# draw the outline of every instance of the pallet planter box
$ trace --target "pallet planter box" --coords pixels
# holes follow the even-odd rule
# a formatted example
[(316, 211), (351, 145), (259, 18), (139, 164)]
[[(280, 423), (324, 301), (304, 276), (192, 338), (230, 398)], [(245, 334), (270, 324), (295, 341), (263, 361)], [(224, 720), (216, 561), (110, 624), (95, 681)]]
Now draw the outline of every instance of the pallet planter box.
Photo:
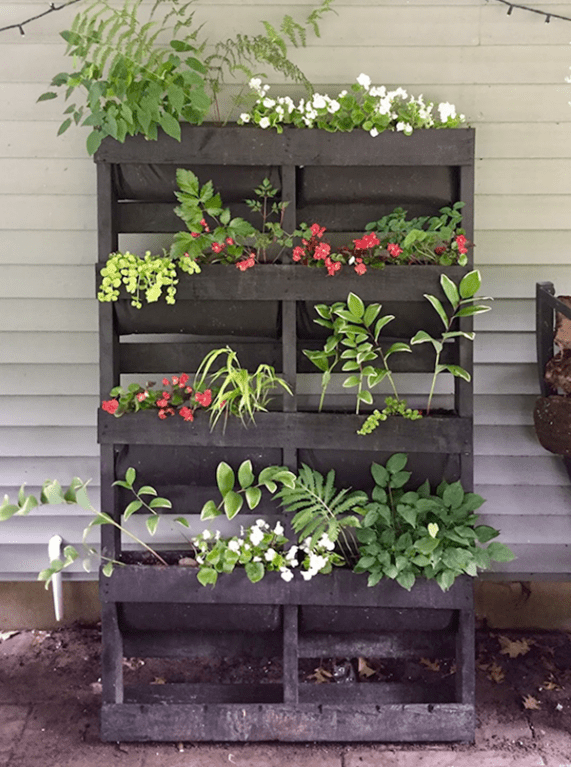
[[(101, 579), (103, 650), (102, 737), (107, 740), (376, 740), (380, 741), (471, 740), (474, 734), (473, 590), (469, 579), (459, 579), (446, 594), (433, 582), (417, 583), (410, 594), (391, 581), (368, 590), (365, 578), (342, 570), (312, 580), (286, 583), (273, 574), (253, 586), (241, 571), (221, 578), (213, 590), (199, 586), (195, 573), (180, 567), (128, 565)], [(461, 480), (466, 490), (472, 489), (472, 387), (455, 378), (452, 411), (414, 422), (392, 418), (366, 438), (355, 433), (365, 419), (341, 407), (318, 414), (307, 396), (295, 392), (299, 373), (315, 372), (300, 350), (320, 344), (311, 322), (312, 304), (346, 299), (350, 291), (398, 316), (387, 342), (409, 338), (419, 327), (431, 331), (435, 317), (423, 294), (441, 295), (439, 279), (444, 270), (456, 283), (467, 270), (459, 267), (391, 267), (362, 277), (346, 272), (330, 278), (322, 271), (285, 263), (258, 266), (242, 274), (232, 267), (211, 266), (179, 281), (175, 306), (155, 305), (131, 311), (126, 298), (100, 307), (101, 393), (103, 399), (123, 375), (152, 375), (193, 371), (207, 352), (229, 341), (246, 368), (269, 362), (294, 387), (294, 396), (278, 397), (273, 412), (261, 413), (248, 429), (235, 422), (211, 431), (205, 418), (190, 424), (174, 418), (162, 422), (149, 412), (115, 418), (100, 412), (103, 509), (120, 517), (120, 494), (110, 484), (131, 465), (187, 513), (197, 512), (212, 493), (213, 469), (221, 459), (234, 463), (250, 457), (258, 468), (279, 462), (294, 468), (303, 461), (322, 471), (336, 467), (339, 482), (359, 487), (372, 462), (398, 451), (409, 453), (415, 478)], [(173, 212), (176, 167), (191, 167), (203, 183), (211, 177), (233, 209), (267, 175), (287, 202), (285, 228), (292, 230), (300, 221), (317, 222), (334, 231), (355, 231), (401, 204), (413, 215), (434, 213), (445, 204), (464, 199), (464, 225), (471, 238), (473, 189), (473, 131), (420, 131), (408, 137), (398, 135), (334, 134), (291, 129), (280, 136), (252, 128), (185, 127), (181, 144), (164, 136), (156, 143), (135, 138), (122, 145), (106, 140), (97, 154), (99, 205), (99, 266), (118, 245), (121, 234), (177, 231), (181, 227)], [(283, 659), (283, 678), (279, 685), (162, 685), (143, 690), (123, 689), (122, 655), (176, 657), (229, 653), (230, 649)], [(389, 684), (311, 685), (299, 683), (298, 659), (311, 657), (408, 657), (434, 653), (445, 648), (458, 665), (454, 684), (436, 691)], [(393, 369), (403, 373), (429, 373), (434, 361), (425, 346), (400, 356)], [(449, 345), (446, 360), (472, 370), (471, 345), (461, 340)], [(123, 556), (117, 531), (103, 527), (103, 554), (117, 560)], [(258, 318), (269, 318), (260, 336)], [(231, 321), (218, 323), (232, 306)], [(240, 320), (250, 309), (255, 322)], [(157, 455), (161, 456), (161, 473), (156, 477)]]

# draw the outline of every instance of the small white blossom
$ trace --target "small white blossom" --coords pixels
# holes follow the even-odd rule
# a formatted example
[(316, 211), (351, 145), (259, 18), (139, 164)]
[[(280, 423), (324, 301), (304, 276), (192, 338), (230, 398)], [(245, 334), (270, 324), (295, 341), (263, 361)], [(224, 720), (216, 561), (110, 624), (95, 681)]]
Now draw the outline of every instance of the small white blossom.
[(279, 521), (278, 521), (275, 526), (273, 532), (277, 535), (281, 536), (284, 532), (284, 528), (281, 522)]
[(335, 544), (334, 543), (325, 532), (319, 541), (319, 545), (322, 546), (328, 550), (331, 551), (335, 548)]
[(273, 107), (276, 103), (274, 99), (268, 98), (264, 98), (262, 102), (263, 106), (269, 109)]
[(309, 570), (307, 571), (301, 571), (301, 575), (304, 580), (308, 581), (312, 578), (315, 573), (313, 571)]
[(292, 571), (286, 568), (284, 568), (280, 570), (280, 575), (283, 580), (287, 582), (291, 581), (294, 576), (293, 575)]
[(338, 101), (334, 99), (331, 99), (328, 104), (328, 112), (332, 114), (340, 110), (340, 105)]
[(260, 127), (264, 129), (269, 127), (270, 125), (270, 121), (268, 117), (262, 117), (259, 123)]
[(379, 132), (377, 128), (373, 127), (369, 132), (372, 137), (375, 137), (379, 135)]
[(342, 98), (346, 96), (347, 94), (347, 90), (343, 90), (339, 93), (338, 98)]
[(286, 560), (291, 560), (295, 559), (297, 554), (298, 548), (295, 544), (287, 551), (286, 556)]
[(250, 532), (250, 540), (252, 545), (256, 546), (260, 544), (264, 538), (264, 534), (262, 530), (258, 527), (253, 527)]
[(253, 562), (262, 562), (262, 558), (259, 556), (254, 556), (252, 559)]
[(272, 562), (275, 558), (277, 556), (277, 552), (272, 548), (271, 548), (267, 550), (265, 554), (265, 558), (268, 562)]
[(251, 117), (250, 117), (249, 113), (242, 113), (240, 116), (240, 120), (243, 122), (247, 123), (250, 122)]
[(438, 109), (440, 116), (441, 122), (446, 122), (450, 119), (454, 119), (456, 116), (456, 111), (455, 106), (447, 102), (443, 102), (438, 105)]
[(202, 535), (204, 540), (208, 540), (212, 535), (210, 531), (210, 530), (207, 529), (203, 531)]
[(234, 539), (233, 539), (228, 542), (228, 549), (237, 553), (238, 552), (240, 551), (240, 544), (238, 540)]
[(361, 73), (357, 78), (357, 83), (367, 90), (369, 90), (371, 83), (371, 78), (367, 75), (363, 73)]
[(316, 93), (313, 97), (313, 101), (312, 101), (314, 109), (325, 109), (327, 106), (327, 102), (325, 98), (321, 95)]
[(377, 86), (370, 88), (370, 95), (374, 96), (375, 97), (384, 98), (386, 95), (386, 88), (385, 86), (375, 87)]
[(260, 91), (262, 84), (261, 78), (251, 78), (249, 82), (249, 87), (254, 90), (258, 92)]

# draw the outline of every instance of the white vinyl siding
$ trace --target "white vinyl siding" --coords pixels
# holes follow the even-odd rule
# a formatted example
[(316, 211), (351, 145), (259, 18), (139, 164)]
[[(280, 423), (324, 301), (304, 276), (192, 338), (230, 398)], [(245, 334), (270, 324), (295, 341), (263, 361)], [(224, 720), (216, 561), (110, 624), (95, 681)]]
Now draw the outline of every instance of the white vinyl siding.
[[(571, 63), (571, 24), (515, 9), (508, 18), (505, 4), (482, 0), (335, 0), (337, 15), (329, 14), (321, 21), (321, 37), (293, 55), (319, 91), (333, 93), (351, 84), (361, 71), (369, 74), (375, 84), (401, 85), (431, 100), (452, 101), (476, 129), (476, 264), (483, 273), (483, 292), (495, 298), (493, 311), (478, 318), (475, 351), (475, 476), (477, 488), (488, 500), (482, 511), (485, 521), (502, 529), (502, 539), (518, 553), (517, 561), (496, 568), (507, 576), (563, 577), (571, 571), (571, 486), (561, 459), (544, 451), (536, 442), (532, 425), (533, 402), (538, 392), (534, 343), (534, 296), (536, 280), (552, 280), (560, 294), (571, 293), (570, 231), (571, 227), (571, 86), (564, 82)], [(0, 492), (13, 494), (23, 481), (33, 490), (50, 476), (67, 483), (74, 475), (94, 478), (93, 501), (97, 501), (98, 455), (95, 426), (98, 403), (97, 322), (93, 265), (96, 259), (95, 169), (85, 150), (86, 130), (73, 129), (57, 138), (63, 100), (35, 104), (53, 74), (71, 68), (58, 32), (71, 24), (76, 5), (27, 25), (24, 38), (15, 30), (0, 35)], [(44, 565), (49, 535), (58, 532), (78, 546), (86, 516), (81, 509), (48, 507), (0, 528), (0, 579), (30, 579)], [(199, 1), (196, 18), (219, 36), (258, 31), (260, 18), (276, 24), (285, 12), (303, 18), (312, 6), (307, 0)], [(0, 2), (0, 27), (45, 11), (45, 2)], [(530, 5), (571, 17), (571, 2), (535, 0)], [(139, 238), (139, 248), (154, 247), (157, 240)], [(77, 570), (73, 577), (93, 577)], [(274, 89), (284, 89), (277, 77)]]

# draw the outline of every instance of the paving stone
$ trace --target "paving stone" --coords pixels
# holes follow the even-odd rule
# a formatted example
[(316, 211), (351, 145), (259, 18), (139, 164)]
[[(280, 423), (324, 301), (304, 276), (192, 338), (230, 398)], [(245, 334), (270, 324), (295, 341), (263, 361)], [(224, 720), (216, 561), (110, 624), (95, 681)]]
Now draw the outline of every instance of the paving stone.
[(517, 753), (503, 753), (496, 751), (481, 751), (459, 752), (452, 749), (438, 749), (421, 752), (417, 751), (382, 751), (378, 749), (362, 751), (353, 751), (345, 755), (344, 767), (545, 767), (546, 763), (539, 755), (528, 755)]
[(10, 752), (21, 733), (24, 727), (29, 710), (29, 707), (25, 706), (0, 704), (0, 755)]
[(287, 744), (267, 745), (262, 743), (254, 745), (246, 744), (227, 744), (220, 746), (199, 745), (195, 746), (185, 745), (182, 752), (177, 751), (176, 744), (151, 746), (145, 755), (142, 767), (233, 767), (306, 767), (342, 767), (342, 749), (325, 746), (309, 745), (307, 747)]

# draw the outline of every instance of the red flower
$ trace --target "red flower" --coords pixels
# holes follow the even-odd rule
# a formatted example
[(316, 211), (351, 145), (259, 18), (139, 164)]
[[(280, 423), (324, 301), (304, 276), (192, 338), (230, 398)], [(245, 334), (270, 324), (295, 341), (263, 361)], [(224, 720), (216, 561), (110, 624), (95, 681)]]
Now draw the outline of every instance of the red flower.
[(324, 259), (329, 255), (331, 250), (331, 246), (327, 243), (321, 243), (316, 246), (314, 253), (314, 258), (318, 260), (320, 259)]
[(224, 246), (224, 244), (222, 244), (214, 242), (211, 247), (212, 247), (212, 251), (215, 253), (219, 253), (223, 250)]
[(393, 258), (397, 258), (403, 251), (401, 247), (398, 244), (394, 243), (390, 243), (387, 245), (387, 249), (389, 253)]
[(113, 415), (119, 407), (119, 403), (117, 399), (112, 399), (107, 401), (103, 401), (101, 406), (103, 410)]
[(159, 406), (161, 408), (166, 408), (168, 405), (168, 399), (167, 397), (163, 397), (162, 399), (156, 401), (157, 406)]
[(143, 391), (145, 392), (138, 393), (136, 396), (136, 398), (139, 402), (143, 402), (146, 398), (147, 399), (149, 395), (147, 391)]
[(166, 412), (164, 409), (160, 409), (162, 410), (159, 410), (158, 417), (162, 419), (166, 419), (167, 415), (166, 416)]
[(185, 388), (185, 392), (189, 394), (192, 392), (192, 387), (189, 386)]
[(362, 259), (356, 259), (356, 263), (354, 267), (355, 272), (360, 276), (361, 276), (366, 273), (367, 269), (366, 265), (362, 262)]
[[(191, 232), (191, 236), (194, 238), (196, 238), (200, 236), (200, 233), (196, 232)], [(190, 254), (186, 253), (185, 252), (185, 256), (187, 256)]]
[(208, 407), (212, 401), (212, 393), (210, 389), (206, 389), (203, 393), (198, 392), (195, 394), (195, 398), (198, 403), (204, 407)]
[(194, 414), (192, 410), (188, 407), (185, 406), (185, 407), (180, 408), (179, 413), (187, 423), (189, 420), (191, 423), (194, 419)]
[(254, 267), (255, 263), (255, 259), (253, 255), (252, 255), (247, 258), (237, 262), (236, 265), (237, 268), (242, 271), (245, 271), (250, 268)]
[(180, 375), (179, 380), (179, 386), (181, 387), (185, 386), (185, 385), (189, 379), (189, 378), (188, 374), (184, 373)]
[(459, 253), (464, 254), (468, 252), (467, 246), (466, 248), (467, 242), (467, 238), (463, 235), (458, 235), (456, 238), (456, 245), (457, 243)]
[(298, 262), (304, 258), (306, 254), (305, 250), (301, 247), (300, 246), (296, 246), (293, 251), (293, 261), (294, 261)]
[(334, 276), (336, 272), (340, 270), (342, 265), (340, 261), (334, 262), (328, 257), (326, 257), (324, 262), (327, 269), (329, 275)]
[(446, 251), (446, 246), (439, 246), (434, 249), (435, 254), (441, 256), (439, 255), (443, 255)]
[(354, 240), (354, 244), (356, 249), (361, 250), (365, 250), (374, 247), (379, 244), (379, 240), (374, 232), (365, 235), (360, 239)]
[(200, 224), (204, 227), (205, 231), (210, 232), (210, 229), (205, 219), (203, 218), (200, 222)]
[(231, 237), (227, 237), (226, 240), (226, 244), (231, 245), (235, 244), (234, 243), (234, 241)]
[(310, 229), (313, 236), (316, 237), (321, 238), (326, 230), (326, 228), (325, 227), (321, 227), (316, 223), (314, 223), (311, 227)]

